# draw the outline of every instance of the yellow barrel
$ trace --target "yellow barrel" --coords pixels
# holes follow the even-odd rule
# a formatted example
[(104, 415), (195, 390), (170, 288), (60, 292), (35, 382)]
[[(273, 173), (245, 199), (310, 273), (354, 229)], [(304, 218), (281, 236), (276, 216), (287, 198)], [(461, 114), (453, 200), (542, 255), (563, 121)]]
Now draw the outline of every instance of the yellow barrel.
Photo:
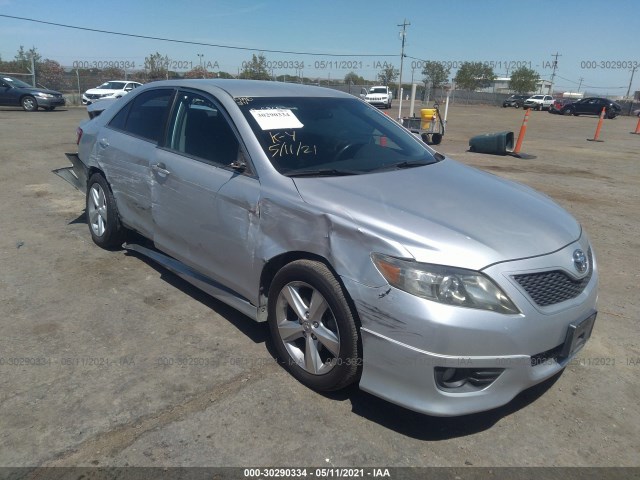
[(432, 108), (430, 109), (421, 109), (421, 118), (422, 122), (421, 127), (422, 130), (429, 130), (431, 127), (431, 122), (435, 120), (437, 115), (436, 110)]

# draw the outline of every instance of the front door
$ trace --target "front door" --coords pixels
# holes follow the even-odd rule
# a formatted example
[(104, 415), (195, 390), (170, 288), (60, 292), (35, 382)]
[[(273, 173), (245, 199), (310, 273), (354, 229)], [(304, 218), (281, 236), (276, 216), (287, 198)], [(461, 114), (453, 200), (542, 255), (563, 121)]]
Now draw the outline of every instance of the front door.
[(171, 117), (165, 148), (158, 149), (157, 162), (151, 165), (153, 178), (152, 189), (152, 210), (155, 227), (154, 242), (157, 247), (207, 276), (221, 283), (252, 302), (257, 300), (257, 286), (251, 284), (254, 261), (253, 253), (259, 227), (259, 213), (260, 183), (249, 168), (240, 171), (230, 165), (247, 157), (235, 131), (224, 110), (210, 97), (191, 91), (180, 91)]

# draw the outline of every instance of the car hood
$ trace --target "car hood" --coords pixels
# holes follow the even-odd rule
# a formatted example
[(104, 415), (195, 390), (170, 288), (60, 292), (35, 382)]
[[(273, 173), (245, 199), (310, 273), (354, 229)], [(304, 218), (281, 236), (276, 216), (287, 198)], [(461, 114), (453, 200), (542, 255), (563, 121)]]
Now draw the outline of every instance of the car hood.
[(114, 89), (104, 89), (94, 88), (86, 91), (85, 94), (99, 94), (104, 95), (113, 94), (118, 92), (122, 92), (124, 90)]
[(21, 90), (35, 94), (38, 93), (44, 93), (54, 95), (62, 95), (61, 92), (43, 88), (39, 88), (35, 87), (31, 88), (23, 87), (25, 88), (21, 88)]
[(352, 222), (356, 228), (401, 244), (417, 261), (450, 265), (479, 270), (495, 263), (546, 254), (557, 250), (578, 239), (581, 234), (581, 226), (571, 215), (546, 196), (530, 188), (446, 159), (433, 165), (394, 171), (342, 177), (296, 178), (294, 181), (303, 200), (326, 212), (331, 212)]

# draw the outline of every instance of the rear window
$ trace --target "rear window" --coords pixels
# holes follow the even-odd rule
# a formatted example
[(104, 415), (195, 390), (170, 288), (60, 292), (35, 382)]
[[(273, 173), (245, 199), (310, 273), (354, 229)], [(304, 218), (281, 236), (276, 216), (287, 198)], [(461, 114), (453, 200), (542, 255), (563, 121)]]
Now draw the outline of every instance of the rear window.
[(174, 93), (173, 89), (156, 89), (147, 91), (137, 96), (132, 102), (128, 102), (114, 117), (109, 124), (110, 127), (124, 132), (153, 142), (158, 143), (162, 137), (170, 107), (170, 103)]

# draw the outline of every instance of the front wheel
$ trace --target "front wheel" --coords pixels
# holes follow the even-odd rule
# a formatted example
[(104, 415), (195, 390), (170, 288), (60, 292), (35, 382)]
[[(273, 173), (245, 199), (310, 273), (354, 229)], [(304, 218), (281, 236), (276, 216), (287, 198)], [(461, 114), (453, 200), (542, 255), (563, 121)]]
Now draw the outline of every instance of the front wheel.
[(110, 188), (105, 178), (101, 174), (97, 173), (91, 176), (87, 185), (86, 206), (86, 213), (88, 217), (88, 224), (93, 241), (99, 246), (103, 248), (108, 249), (119, 247), (124, 240), (126, 232), (120, 221), (116, 203)]
[(37, 110), (38, 108), (37, 102), (35, 98), (33, 96), (27, 95), (27, 96), (23, 97), (21, 101), (21, 104), (24, 110), (25, 111), (29, 112), (33, 112)]
[(276, 275), (269, 290), (268, 322), (278, 356), (285, 362), (290, 373), (302, 383), (317, 391), (329, 391), (341, 389), (357, 380), (361, 365), (361, 356), (355, 315), (339, 282), (327, 266), (320, 262), (308, 260), (297, 260), (283, 267)]

